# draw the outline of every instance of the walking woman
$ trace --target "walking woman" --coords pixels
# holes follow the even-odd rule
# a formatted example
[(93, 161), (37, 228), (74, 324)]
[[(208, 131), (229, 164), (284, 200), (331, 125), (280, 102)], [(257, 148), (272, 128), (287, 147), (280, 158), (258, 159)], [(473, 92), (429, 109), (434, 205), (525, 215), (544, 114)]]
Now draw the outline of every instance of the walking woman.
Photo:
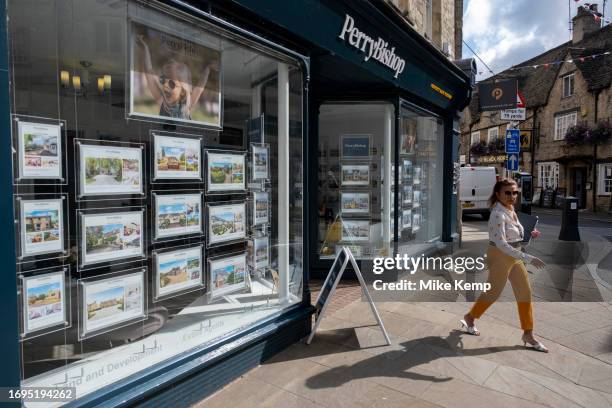
[[(518, 185), (514, 180), (502, 179), (496, 183), (489, 201), (491, 212), (488, 225), (489, 239), (489, 245), (487, 251), (487, 264), (489, 272), (488, 281), (491, 285), (491, 290), (482, 293), (471, 309), (460, 322), (470, 335), (481, 335), (474, 323), (475, 319), (480, 318), (488, 308), (498, 299), (508, 279), (511, 283), (517, 303), (521, 326), (523, 330), (522, 340), (525, 346), (529, 345), (538, 351), (548, 352), (547, 348), (533, 337), (533, 311), (528, 273), (524, 264), (528, 263), (542, 269), (546, 264), (537, 257), (527, 254), (521, 250), (521, 242), (523, 238), (524, 230), (518, 219), (513, 207), (518, 195)], [(541, 233), (535, 229), (531, 233), (532, 238), (537, 238)]]

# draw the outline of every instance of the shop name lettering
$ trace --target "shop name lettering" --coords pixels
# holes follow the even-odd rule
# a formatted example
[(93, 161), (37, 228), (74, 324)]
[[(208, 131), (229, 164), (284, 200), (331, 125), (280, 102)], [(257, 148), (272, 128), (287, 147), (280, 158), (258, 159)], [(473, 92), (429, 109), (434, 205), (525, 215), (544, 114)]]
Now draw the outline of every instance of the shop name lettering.
[[(79, 377), (72, 378), (65, 383), (59, 385), (70, 387), (76, 387), (88, 382), (97, 380), (109, 373), (132, 365), (140, 362), (142, 359), (153, 356), (161, 351), (162, 347), (160, 344), (144, 352), (143, 353), (135, 354), (123, 360), (113, 363), (108, 363), (104, 366), (102, 366), (98, 369), (94, 369)], [(71, 377), (70, 372), (67, 376)]]
[(364, 33), (354, 26), (354, 19), (347, 14), (339, 38), (347, 42), (352, 46), (358, 49), (365, 54), (364, 61), (368, 61), (372, 58), (394, 71), (394, 78), (398, 78), (405, 68), (405, 60), (394, 54), (395, 47), (387, 48), (389, 44), (380, 37), (376, 40)]
[(162, 45), (171, 50), (175, 52), (183, 52), (188, 55), (194, 56), (198, 55), (195, 45), (186, 41), (183, 41), (170, 36), (164, 35), (162, 34), (160, 39)]

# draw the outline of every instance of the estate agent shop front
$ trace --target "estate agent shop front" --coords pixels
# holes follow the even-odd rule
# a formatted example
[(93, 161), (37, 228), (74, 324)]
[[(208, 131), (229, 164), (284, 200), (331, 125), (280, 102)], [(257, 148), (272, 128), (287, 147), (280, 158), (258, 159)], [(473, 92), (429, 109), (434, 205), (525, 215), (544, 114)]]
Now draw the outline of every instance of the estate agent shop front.
[(0, 303), (4, 318), (0, 340), (0, 385), (14, 387), (74, 387), (76, 400), (24, 403), (28, 406), (131, 406), (135, 405), (188, 406), (310, 332), (312, 310), (308, 278), (322, 275), (341, 246), (347, 245), (364, 265), (374, 257), (424, 250), (454, 239), (453, 164), (456, 160), (456, 116), (470, 98), (471, 79), (413, 31), (382, 1), (260, 1), (16, 0), (3, 1), (1, 65), (2, 109), (1, 192), (0, 229), (3, 234)]

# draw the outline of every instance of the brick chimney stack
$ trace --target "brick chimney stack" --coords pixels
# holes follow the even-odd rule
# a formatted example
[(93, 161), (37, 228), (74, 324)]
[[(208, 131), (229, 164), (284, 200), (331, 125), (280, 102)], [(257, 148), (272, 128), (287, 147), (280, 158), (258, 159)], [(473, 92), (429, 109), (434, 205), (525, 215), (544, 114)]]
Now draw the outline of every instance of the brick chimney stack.
[(587, 8), (583, 6), (578, 7), (576, 16), (572, 18), (573, 26), (573, 32), (572, 43), (576, 43), (580, 41), (584, 38), (585, 34), (596, 31), (600, 29), (600, 22), (595, 19), (595, 15), (598, 15), (597, 8), (597, 4), (592, 4)]

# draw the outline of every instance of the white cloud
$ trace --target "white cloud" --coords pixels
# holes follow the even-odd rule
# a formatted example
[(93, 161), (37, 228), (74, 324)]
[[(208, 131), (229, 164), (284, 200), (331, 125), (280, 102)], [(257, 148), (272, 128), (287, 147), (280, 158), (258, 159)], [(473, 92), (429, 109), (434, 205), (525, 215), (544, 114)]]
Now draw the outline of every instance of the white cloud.
[[(568, 0), (466, 0), (464, 12), (463, 29), (464, 40), (469, 44), (495, 73), (499, 72), (511, 66), (536, 56), (569, 40)], [(477, 79), (481, 80), (491, 75), (486, 67), (477, 59), (479, 75)], [(586, 2), (570, 0), (571, 17), (576, 14), (576, 8)], [(474, 56), (465, 46), (463, 53), (464, 58)], [(603, 1), (599, 0), (590, 3), (598, 3), (601, 12)]]

